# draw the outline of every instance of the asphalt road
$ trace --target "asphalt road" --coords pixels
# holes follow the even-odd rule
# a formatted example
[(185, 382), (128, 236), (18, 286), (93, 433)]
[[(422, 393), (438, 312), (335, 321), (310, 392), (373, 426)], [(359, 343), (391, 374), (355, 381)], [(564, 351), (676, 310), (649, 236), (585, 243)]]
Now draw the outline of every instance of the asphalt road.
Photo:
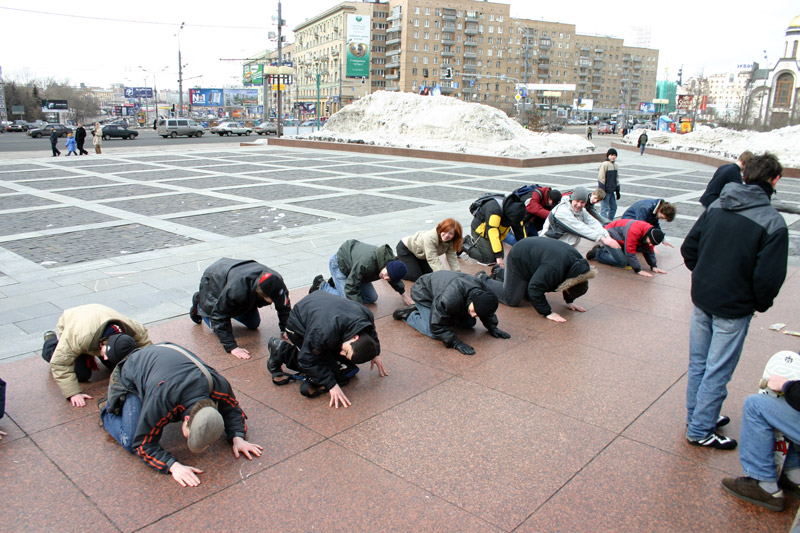
[[(162, 138), (151, 128), (135, 129), (140, 134), (135, 140), (111, 139), (102, 142), (103, 148), (139, 147), (162, 146), (171, 148), (175, 147), (216, 143), (228, 143), (242, 141), (250, 141), (267, 137), (254, 134), (247, 136), (224, 136), (212, 135), (207, 129), (205, 134), (199, 138), (192, 137)], [(49, 137), (34, 139), (21, 132), (5, 132), (0, 135), (0, 153), (39, 152), (50, 153)], [(298, 126), (289, 126), (284, 128), (284, 134), (289, 135), (297, 135)], [(59, 138), (58, 148), (65, 155), (66, 138)], [(88, 134), (85, 148), (93, 153), (91, 134)], [(299, 128), (299, 133), (310, 133), (314, 128), (306, 126)]]

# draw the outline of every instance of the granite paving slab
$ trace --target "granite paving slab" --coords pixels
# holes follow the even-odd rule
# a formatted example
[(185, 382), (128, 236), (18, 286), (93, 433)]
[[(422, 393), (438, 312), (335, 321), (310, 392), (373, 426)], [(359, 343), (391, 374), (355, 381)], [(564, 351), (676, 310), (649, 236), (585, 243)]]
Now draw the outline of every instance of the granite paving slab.
[(292, 168), (291, 169), (287, 169), (248, 173), (246, 177), (257, 177), (266, 178), (283, 181), (302, 180), (307, 179), (333, 177), (337, 177), (338, 175), (332, 172)]
[(87, 187), (117, 183), (112, 180), (99, 177), (90, 177), (82, 176), (73, 178), (55, 179), (38, 180), (18, 181), (20, 185), (42, 190), (51, 190), (64, 188)]
[(194, 193), (175, 193), (138, 199), (132, 199), (102, 202), (103, 204), (121, 210), (151, 216), (202, 210), (206, 209), (234, 205), (238, 204), (233, 200), (220, 198), (209, 195)]
[(333, 178), (321, 180), (316, 180), (309, 182), (317, 186), (332, 187), (347, 189), (354, 189), (360, 191), (372, 189), (383, 189), (405, 185), (403, 181), (377, 178), (357, 177), (359, 178)]
[[(0, 196), (0, 211), (24, 208), (51, 205), (55, 205), (54, 201), (28, 194), (22, 193), (16, 193), (6, 196)], [(3, 189), (3, 192), (12, 192), (8, 189)]]
[(63, 169), (51, 169), (41, 169), (18, 171), (9, 171), (0, 173), (0, 180), (10, 182), (30, 180), (51, 178), (72, 177), (80, 177), (85, 176), (84, 174)]
[(151, 171), (123, 172), (117, 173), (115, 174), (119, 177), (129, 179), (142, 181), (161, 180), (173, 179), (185, 177), (209, 176), (208, 172), (174, 169), (166, 169)]
[(398, 189), (397, 188), (386, 191), (394, 195), (431, 200), (436, 200), (444, 202), (453, 201), (458, 201), (476, 198), (479, 194), (477, 196), (475, 190), (466, 189), (455, 186), (421, 186), (419, 187), (409, 187)]
[(0, 179), (5, 179), (9, 172), (20, 171), (24, 171), (41, 170), (49, 167), (44, 166), (30, 163), (21, 164), (0, 162)]
[(11, 235), (56, 228), (70, 227), (119, 220), (115, 217), (76, 207), (66, 206), (68, 207), (59, 207), (36, 209), (23, 212), (0, 214), (0, 235)]
[(674, 179), (676, 180), (660, 178), (652, 178), (651, 183), (660, 186), (668, 186), (678, 190), (697, 191), (704, 191), (707, 185), (707, 183), (692, 182)]
[(202, 158), (204, 159), (186, 159), (174, 161), (163, 161), (161, 165), (165, 166), (183, 168), (201, 167), (213, 165), (220, 162), (212, 159)]
[(261, 183), (261, 181), (247, 177), (237, 176), (231, 176), (222, 175), (218, 176), (214, 176), (194, 178), (186, 178), (171, 180), (166, 180), (161, 183), (177, 186), (202, 190), (203, 189), (214, 189), (222, 187), (229, 187), (243, 185), (251, 185)]
[(327, 170), (343, 173), (360, 175), (371, 174), (379, 174), (389, 172), (393, 170), (382, 165), (358, 164), (344, 165), (337, 161), (331, 161), (337, 165), (327, 167)]
[(95, 201), (118, 198), (122, 198), (155, 194), (169, 192), (167, 189), (145, 185), (133, 184), (120, 184), (104, 187), (94, 187), (79, 189), (58, 191), (58, 194), (86, 201)]
[(417, 208), (426, 205), (418, 202), (406, 201), (366, 194), (357, 194), (316, 200), (300, 201), (291, 202), (295, 206), (323, 210), (353, 216), (366, 216), (381, 213), (387, 213)]
[[(424, 182), (433, 182), (454, 181), (461, 178), (452, 174), (447, 174), (442, 172), (444, 169), (437, 168), (435, 172), (422, 170), (415, 172), (397, 172), (385, 175), (385, 177), (394, 179)], [(471, 177), (469, 176), (460, 176), (463, 177)]]
[[(240, 187), (225, 189), (218, 189), (217, 192), (238, 196), (245, 198), (254, 198), (269, 201), (284, 200), (282, 199), (314, 196), (336, 192), (322, 187), (327, 182), (310, 182), (309, 186), (284, 184), (279, 184), (263, 185)], [(312, 184), (321, 186), (310, 186)]]
[(333, 220), (326, 217), (310, 215), (281, 208), (260, 206), (252, 208), (234, 209), (222, 212), (186, 217), (171, 218), (170, 221), (226, 236), (236, 237), (280, 230), (288, 228), (324, 223)]

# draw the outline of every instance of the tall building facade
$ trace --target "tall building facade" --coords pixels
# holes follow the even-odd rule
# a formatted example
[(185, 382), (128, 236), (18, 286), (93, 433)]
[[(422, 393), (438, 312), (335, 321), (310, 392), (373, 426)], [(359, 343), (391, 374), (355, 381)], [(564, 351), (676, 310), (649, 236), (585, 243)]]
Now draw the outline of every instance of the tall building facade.
[[(509, 4), (472, 0), (390, 0), (371, 2), (343, 2), (295, 27), (294, 60), (296, 101), (313, 103), (319, 94), (320, 106), (333, 113), (348, 102), (378, 90), (417, 92), (435, 89), (448, 96), (495, 106), (511, 113), (517, 102), (517, 84), (574, 84), (575, 90), (544, 91), (537, 88), (527, 94), (527, 103), (546, 113), (554, 113), (556, 109), (570, 113), (574, 100), (593, 101), (594, 113), (607, 115), (638, 110), (640, 102), (650, 102), (656, 95), (657, 50), (627, 46), (620, 38), (578, 34), (573, 24), (511, 18)], [(369, 76), (350, 76), (345, 59), (349, 49), (348, 22), (353, 16), (370, 17)]]

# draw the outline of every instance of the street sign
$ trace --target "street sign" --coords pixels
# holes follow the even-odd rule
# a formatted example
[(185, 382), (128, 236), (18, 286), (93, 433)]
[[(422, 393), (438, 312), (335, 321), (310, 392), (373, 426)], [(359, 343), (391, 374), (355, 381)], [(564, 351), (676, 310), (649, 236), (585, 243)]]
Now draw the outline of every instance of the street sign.
[(42, 111), (46, 112), (69, 111), (68, 101), (66, 100), (42, 100)]
[(518, 92), (514, 97), (517, 102), (519, 102), (522, 98), (522, 97)]

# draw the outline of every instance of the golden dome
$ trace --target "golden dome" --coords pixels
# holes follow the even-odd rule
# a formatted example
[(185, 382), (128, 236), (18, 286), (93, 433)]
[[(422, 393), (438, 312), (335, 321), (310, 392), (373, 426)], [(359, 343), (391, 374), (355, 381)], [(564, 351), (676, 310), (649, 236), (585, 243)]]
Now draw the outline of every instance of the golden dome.
[(794, 17), (790, 23), (789, 28), (800, 28), (800, 15)]

